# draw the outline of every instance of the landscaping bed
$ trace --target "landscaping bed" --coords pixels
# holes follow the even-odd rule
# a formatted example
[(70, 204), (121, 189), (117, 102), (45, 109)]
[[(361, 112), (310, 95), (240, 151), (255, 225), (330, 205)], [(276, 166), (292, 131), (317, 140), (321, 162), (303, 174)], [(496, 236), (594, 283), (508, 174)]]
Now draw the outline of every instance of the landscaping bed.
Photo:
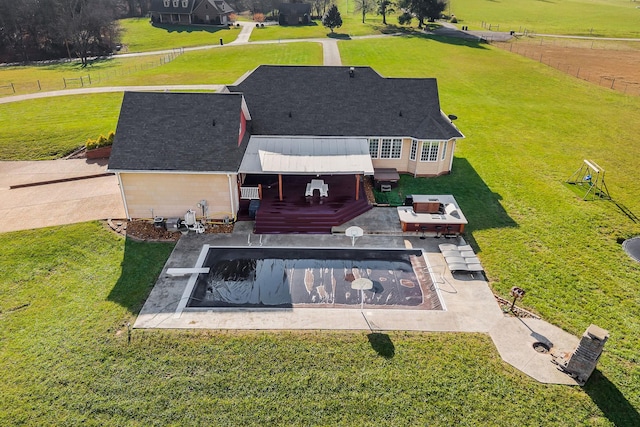
[[(177, 241), (182, 236), (182, 232), (177, 232), (169, 231), (163, 228), (156, 227), (152, 222), (144, 220), (134, 220), (130, 221), (122, 220), (109, 220), (108, 225), (114, 231), (136, 240), (143, 241), (149, 241), (168, 242)], [(205, 230), (205, 234), (226, 233), (232, 233), (234, 224), (207, 224)]]

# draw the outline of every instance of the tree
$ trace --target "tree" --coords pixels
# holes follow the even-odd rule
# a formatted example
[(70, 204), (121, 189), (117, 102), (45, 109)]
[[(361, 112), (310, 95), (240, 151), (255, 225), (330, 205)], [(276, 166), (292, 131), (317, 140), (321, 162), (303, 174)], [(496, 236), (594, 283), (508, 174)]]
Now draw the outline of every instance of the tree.
[(87, 66), (89, 56), (102, 54), (111, 52), (112, 44), (118, 36), (117, 24), (114, 20), (115, 7), (113, 1), (105, 0), (61, 0), (59, 19), (59, 27), (64, 35), (64, 39), (67, 45), (71, 44), (74, 52), (81, 61), (83, 67)]
[(424, 19), (426, 19), (430, 22), (432, 22), (439, 18), (446, 7), (446, 0), (399, 0), (398, 6), (406, 12), (413, 14), (418, 19), (419, 23), (418, 27), (421, 28), (424, 26)]
[(324, 15), (326, 13), (327, 7), (329, 4), (330, 0), (313, 0), (312, 5), (312, 7), (315, 13), (315, 16), (320, 17)]
[(342, 23), (342, 19), (339, 11), (336, 5), (332, 4), (328, 11), (324, 14), (322, 18), (322, 22), (323, 26), (330, 28), (330, 29), (333, 34), (335, 28), (341, 27)]
[(377, 9), (377, 13), (382, 16), (382, 21), (384, 25), (387, 25), (386, 19), (386, 15), (395, 12), (394, 5), (395, 5), (393, 1), (391, 0), (378, 0)]
[(366, 14), (374, 10), (375, 8), (375, 4), (373, 0), (356, 0), (355, 5), (355, 10), (357, 11), (361, 11), (362, 13), (362, 23), (365, 23), (365, 18)]

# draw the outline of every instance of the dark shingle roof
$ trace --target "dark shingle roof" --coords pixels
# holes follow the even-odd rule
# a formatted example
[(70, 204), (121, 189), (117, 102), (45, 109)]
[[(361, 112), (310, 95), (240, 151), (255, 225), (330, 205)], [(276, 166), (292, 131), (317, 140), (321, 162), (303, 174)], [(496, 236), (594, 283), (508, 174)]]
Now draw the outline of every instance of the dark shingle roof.
[(170, 0), (168, 6), (165, 6), (164, 0), (151, 0), (150, 11), (154, 12), (163, 13), (189, 13), (192, 11), (195, 1), (195, 0), (187, 0), (187, 6), (183, 8), (183, 1), (181, 0), (177, 3), (177, 6), (174, 6), (174, 1)]
[(182, 93), (149, 93), (125, 92), (108, 169), (115, 170), (201, 171), (222, 171), (233, 172), (237, 171), (246, 148), (247, 136), (239, 148), (238, 143), (242, 94)]
[(350, 67), (286, 66), (260, 66), (236, 86), (229, 86), (230, 92), (243, 92), (252, 118), (252, 133), (258, 135), (369, 136), (410, 136), (415, 138), (440, 140), (462, 137), (461, 133), (441, 114), (436, 80), (428, 78), (384, 78), (369, 67), (354, 67), (354, 77), (350, 77)]
[(279, 4), (277, 8), (281, 14), (288, 14), (292, 13), (299, 14), (306, 14), (304, 13), (311, 14), (311, 5), (303, 3), (283, 3)]

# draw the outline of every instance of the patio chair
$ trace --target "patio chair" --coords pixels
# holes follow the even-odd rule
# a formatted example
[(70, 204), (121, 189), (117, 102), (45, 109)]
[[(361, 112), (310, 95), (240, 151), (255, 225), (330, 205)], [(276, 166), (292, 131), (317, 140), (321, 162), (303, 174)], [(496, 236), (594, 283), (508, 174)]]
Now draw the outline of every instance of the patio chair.
[(459, 251), (455, 250), (442, 250), (441, 252), (444, 257), (460, 257), (464, 258)]
[(468, 263), (464, 260), (466, 259), (462, 257), (452, 256), (454, 257), (445, 257), (447, 264), (466, 264)]
[(447, 265), (449, 269), (452, 273), (457, 272), (470, 272), (466, 263), (447, 263)]
[(454, 244), (448, 244), (444, 243), (446, 244), (439, 244), (439, 246), (438, 246), (441, 252), (448, 250), (454, 250), (458, 251), (458, 246)]

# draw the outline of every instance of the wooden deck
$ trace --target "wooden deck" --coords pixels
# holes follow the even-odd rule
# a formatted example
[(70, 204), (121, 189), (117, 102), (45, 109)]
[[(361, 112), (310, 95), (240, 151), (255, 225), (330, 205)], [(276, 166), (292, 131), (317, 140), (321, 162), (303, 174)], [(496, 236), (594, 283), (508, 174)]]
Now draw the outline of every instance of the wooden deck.
[[(354, 175), (312, 176), (284, 176), (282, 190), (284, 200), (279, 200), (279, 189), (277, 176), (265, 176), (248, 176), (244, 185), (262, 184), (262, 199), (256, 215), (255, 232), (261, 234), (288, 233), (309, 233), (326, 234), (331, 233), (331, 228), (344, 223), (371, 209), (366, 197), (362, 182), (360, 188), (359, 200), (355, 199), (356, 184)], [(321, 197), (317, 191), (311, 196), (305, 196), (306, 186), (313, 179), (322, 179), (328, 186), (328, 197)], [(242, 201), (239, 216), (239, 220), (248, 219), (248, 201)]]

